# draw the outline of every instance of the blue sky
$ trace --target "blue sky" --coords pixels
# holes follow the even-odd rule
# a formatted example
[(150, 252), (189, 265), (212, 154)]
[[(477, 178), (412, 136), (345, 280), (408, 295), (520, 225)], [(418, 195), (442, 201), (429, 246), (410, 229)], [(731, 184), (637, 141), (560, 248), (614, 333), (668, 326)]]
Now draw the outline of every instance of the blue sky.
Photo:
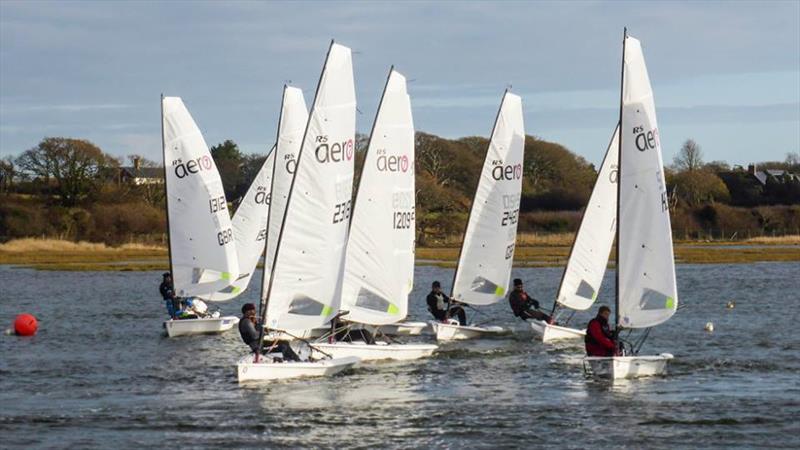
[(722, 159), (737, 164), (766, 160), (783, 160), (787, 152), (800, 152), (800, 1), (725, 2), (294, 2), (45, 2), (1, 0), (0, 5), (0, 156), (14, 155), (35, 145), (44, 135), (88, 138), (112, 155), (142, 154), (152, 159), (161, 159), (159, 94), (182, 96), (210, 145), (233, 138), (245, 152), (266, 152), (273, 143), (283, 83), (290, 82), (303, 89), (310, 105), (330, 38), (352, 48), (359, 106), (358, 129), (368, 132), (389, 66), (393, 64), (409, 78), (416, 129), (448, 137), (489, 134), (503, 90), (508, 86), (523, 97), (527, 133), (561, 143), (594, 163), (600, 162), (617, 117), (622, 26), (642, 41), (655, 95), (665, 159), (669, 162), (685, 138), (694, 138), (703, 148), (706, 160)]

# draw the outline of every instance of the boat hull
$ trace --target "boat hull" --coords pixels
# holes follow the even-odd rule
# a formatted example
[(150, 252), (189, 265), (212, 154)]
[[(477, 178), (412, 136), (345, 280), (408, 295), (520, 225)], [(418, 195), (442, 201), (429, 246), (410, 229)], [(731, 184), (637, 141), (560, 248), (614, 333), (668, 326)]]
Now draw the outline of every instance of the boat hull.
[(172, 337), (193, 335), (222, 333), (231, 329), (238, 324), (240, 318), (233, 316), (223, 316), (225, 317), (186, 319), (177, 320), (171, 319), (163, 323), (168, 337)]
[(316, 377), (331, 376), (356, 365), (360, 360), (355, 357), (349, 357), (328, 359), (311, 362), (272, 362), (270, 358), (261, 357), (258, 363), (254, 362), (254, 354), (249, 354), (239, 360), (237, 364), (237, 377), (239, 382), (246, 382), (278, 380), (306, 377)]
[(349, 357), (357, 357), (364, 361), (393, 360), (412, 360), (430, 356), (439, 346), (432, 344), (388, 344), (384, 343), (368, 344), (361, 342), (338, 342), (336, 343), (314, 343), (312, 349), (312, 356), (317, 357), (321, 357), (326, 356), (320, 352), (326, 353), (334, 358)]
[(383, 325), (379, 327), (381, 333), (390, 336), (418, 336), (429, 331), (429, 326), (427, 322), (399, 322), (393, 324)]
[(436, 322), (430, 322), (438, 341), (445, 341), (464, 340), (504, 335), (510, 332), (508, 329), (497, 326), (482, 327), (476, 326), (464, 326), (446, 323)]
[(628, 379), (664, 375), (667, 371), (667, 364), (669, 360), (673, 359), (673, 355), (667, 353), (663, 353), (659, 355), (649, 356), (626, 356), (604, 357), (584, 357), (584, 369), (587, 365), (591, 369), (591, 373), (595, 378), (616, 379)]
[(586, 333), (585, 330), (581, 330), (555, 325), (549, 324), (544, 321), (538, 320), (531, 320), (530, 325), (532, 329), (545, 343), (560, 340), (570, 340), (583, 339)]

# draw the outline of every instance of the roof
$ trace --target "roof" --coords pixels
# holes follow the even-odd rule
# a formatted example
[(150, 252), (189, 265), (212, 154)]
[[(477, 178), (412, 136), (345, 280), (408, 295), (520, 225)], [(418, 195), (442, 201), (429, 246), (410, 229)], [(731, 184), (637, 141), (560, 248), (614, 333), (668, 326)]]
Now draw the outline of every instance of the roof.
[(126, 166), (128, 167), (120, 167), (120, 170), (128, 174), (129, 176), (139, 178), (163, 178), (163, 168), (157, 167), (140, 167), (137, 172), (134, 167)]

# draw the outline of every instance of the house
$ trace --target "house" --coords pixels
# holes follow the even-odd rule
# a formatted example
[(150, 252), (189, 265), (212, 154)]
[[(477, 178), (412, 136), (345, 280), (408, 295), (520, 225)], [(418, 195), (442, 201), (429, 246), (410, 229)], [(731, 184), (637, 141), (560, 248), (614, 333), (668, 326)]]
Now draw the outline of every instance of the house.
[(130, 167), (119, 167), (118, 181), (122, 184), (123, 183), (136, 185), (163, 184), (164, 182), (164, 169), (160, 167), (141, 167), (140, 161), (137, 157), (133, 159), (134, 166)]
[(759, 182), (761, 186), (765, 186), (769, 180), (780, 182), (785, 182), (800, 181), (800, 176), (785, 170), (768, 169), (764, 170), (758, 170), (757, 164), (748, 164), (748, 173)]

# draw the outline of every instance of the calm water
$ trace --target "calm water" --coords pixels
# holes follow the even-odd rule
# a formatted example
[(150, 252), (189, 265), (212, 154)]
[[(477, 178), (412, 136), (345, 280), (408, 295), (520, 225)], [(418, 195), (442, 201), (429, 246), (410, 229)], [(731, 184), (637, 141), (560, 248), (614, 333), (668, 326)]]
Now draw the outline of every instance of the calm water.
[[(800, 341), (798, 328), (800, 301), (800, 264), (779, 264), (678, 266), (680, 300), (689, 305), (666, 324), (655, 329), (644, 349), (648, 353), (667, 351), (676, 354), (669, 377), (611, 385), (588, 380), (582, 375), (580, 347), (547, 346), (534, 342), (522, 323), (514, 321), (505, 302), (484, 309), (497, 323), (517, 327), (511, 338), (443, 345), (434, 358), (418, 362), (377, 364), (329, 379), (292, 381), (240, 388), (235, 379), (234, 361), (246, 351), (234, 331), (224, 335), (167, 339), (162, 336), (163, 304), (156, 295), (160, 273), (88, 273), (44, 272), (0, 267), (0, 323), (5, 328), (20, 311), (31, 311), (43, 322), (35, 338), (0, 336), (0, 447), (48, 447), (117, 448), (138, 446), (177, 447), (395, 447), (490, 448), (518, 446), (665, 448), (800, 447)], [(560, 269), (521, 269), (513, 274), (526, 279), (530, 293), (550, 303), (561, 274)], [(422, 298), (433, 278), (449, 286), (452, 270), (419, 266), (411, 319), (427, 319)], [(223, 306), (226, 312), (236, 312), (244, 301), (254, 301), (254, 292)], [(707, 320), (716, 324), (713, 335), (702, 330)], [(599, 301), (608, 304), (612, 294), (607, 288)], [(725, 309), (728, 300), (736, 300), (736, 309)], [(582, 324), (590, 317), (583, 315), (575, 321)]]

